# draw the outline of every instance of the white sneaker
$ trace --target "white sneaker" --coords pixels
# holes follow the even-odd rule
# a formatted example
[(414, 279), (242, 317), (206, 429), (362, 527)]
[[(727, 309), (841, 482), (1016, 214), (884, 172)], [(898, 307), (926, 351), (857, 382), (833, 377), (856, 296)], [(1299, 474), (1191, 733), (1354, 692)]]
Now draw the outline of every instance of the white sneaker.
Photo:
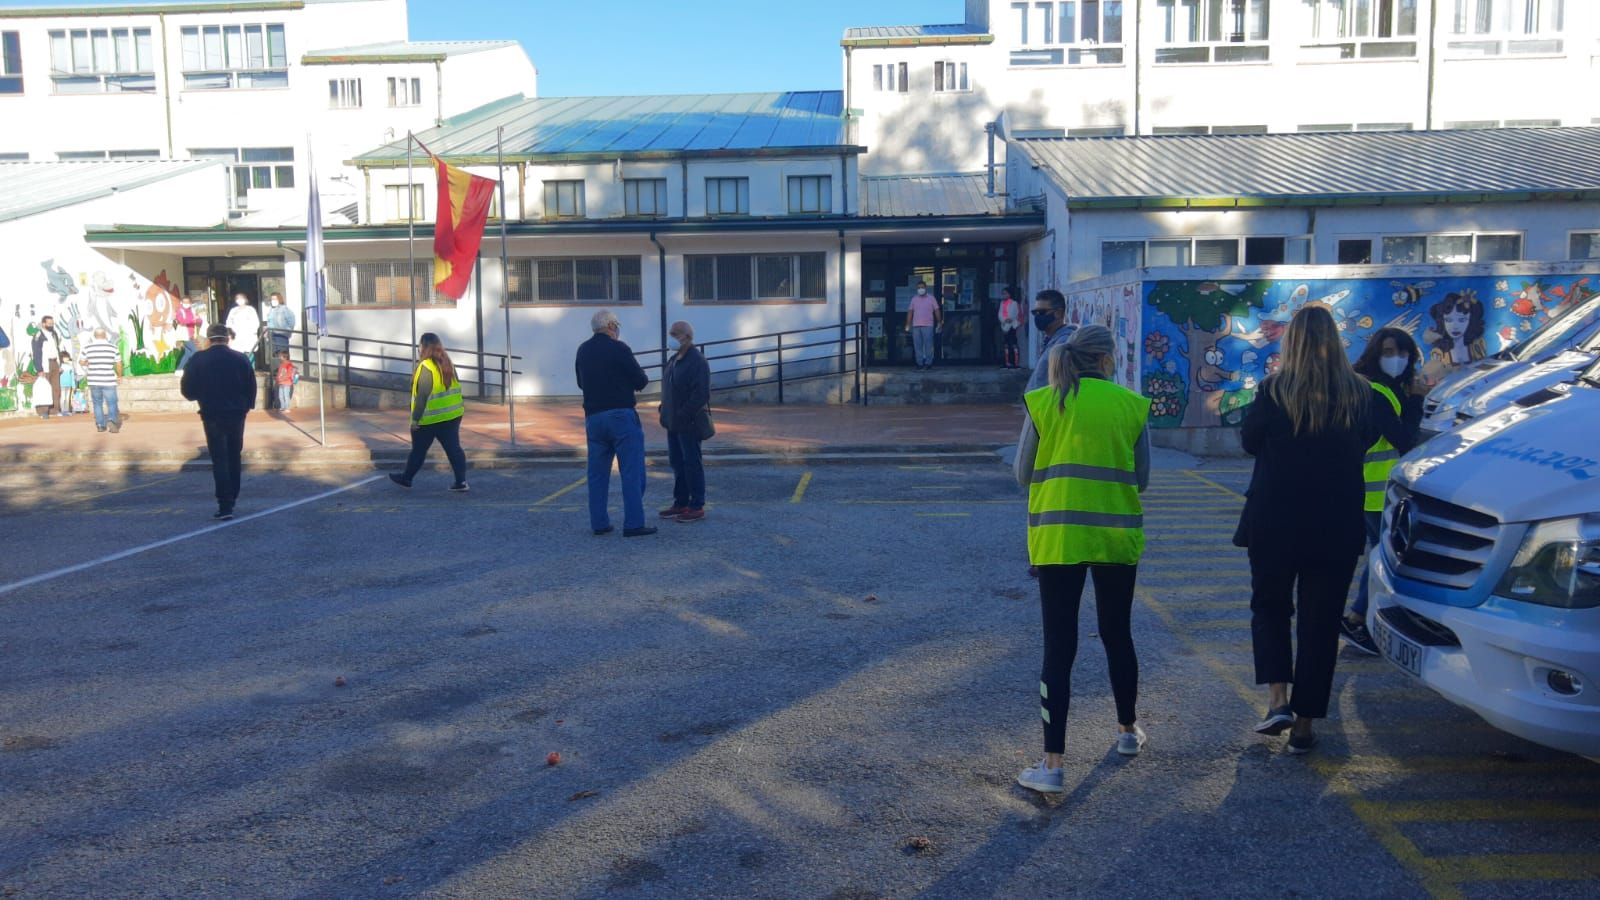
[(1147, 736), (1139, 726), (1135, 724), (1133, 732), (1124, 732), (1120, 733), (1116, 743), (1116, 751), (1120, 754), (1126, 756), (1138, 756), (1147, 743)]
[(1064, 792), (1064, 777), (1062, 768), (1047, 768), (1043, 760), (1024, 770), (1018, 775), (1017, 782), (1024, 787), (1043, 793), (1054, 793), (1058, 794)]

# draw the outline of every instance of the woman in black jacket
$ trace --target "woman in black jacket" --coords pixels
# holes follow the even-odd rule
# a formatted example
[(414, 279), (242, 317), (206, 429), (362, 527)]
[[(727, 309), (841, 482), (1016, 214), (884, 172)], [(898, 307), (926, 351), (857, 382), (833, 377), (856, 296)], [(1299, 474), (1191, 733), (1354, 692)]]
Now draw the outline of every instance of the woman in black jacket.
[[(1363, 501), (1363, 463), (1367, 448), (1398, 423), (1386, 400), (1353, 370), (1345, 354), (1336, 324), (1325, 306), (1311, 305), (1295, 314), (1282, 340), (1282, 369), (1262, 384), (1242, 426), (1243, 447), (1256, 460), (1236, 541), (1247, 547), (1251, 568), (1251, 607), (1256, 683), (1269, 685), (1269, 712), (1254, 730), (1273, 736), (1292, 729), (1288, 752), (1308, 753), (1314, 745), (1313, 720), (1326, 717), (1339, 641), (1339, 623), (1356, 563), (1364, 548)], [(1290, 621), (1297, 614), (1298, 659), (1290, 635)]]
[(669, 331), (671, 346), (677, 351), (666, 363), (662, 380), (662, 397), (659, 413), (660, 425), (668, 431), (669, 461), (674, 473), (674, 500), (672, 506), (660, 511), (660, 517), (684, 523), (698, 522), (705, 517), (705, 480), (701, 454), (701, 442), (710, 436), (709, 365), (694, 344), (692, 327), (685, 321), (674, 322)]

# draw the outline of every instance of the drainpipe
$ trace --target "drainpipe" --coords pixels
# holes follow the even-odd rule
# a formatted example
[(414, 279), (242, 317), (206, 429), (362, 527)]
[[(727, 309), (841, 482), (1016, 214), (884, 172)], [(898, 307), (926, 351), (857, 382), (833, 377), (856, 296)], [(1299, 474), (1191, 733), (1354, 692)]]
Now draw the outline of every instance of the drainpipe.
[(659, 298), (660, 320), (661, 372), (664, 377), (667, 361), (667, 351), (666, 347), (668, 329), (666, 261), (666, 250), (657, 237), (657, 232), (651, 231), (649, 235), (650, 240), (658, 250)]
[(987, 143), (987, 196), (991, 198), (995, 196), (995, 145), (996, 131), (994, 122), (986, 122), (984, 126)]
[(442, 60), (435, 60), (434, 64), (436, 72), (436, 116), (435, 125), (440, 127), (443, 123), (443, 91)]
[(373, 219), (372, 211), (371, 168), (363, 167), (362, 172), (364, 184), (364, 202), (365, 220), (364, 224), (371, 224)]
[[(847, 276), (845, 231), (842, 227), (838, 229), (839, 245), (838, 275), (839, 285), (839, 374), (843, 375), (845, 371), (846, 350), (847, 300)], [(841, 393), (844, 388), (841, 383)], [(860, 365), (859, 358), (856, 365)]]
[(169, 45), (165, 13), (160, 13), (158, 17), (158, 24), (161, 32), (162, 50), (162, 69), (167, 146), (167, 158), (175, 158), (175, 151), (173, 133), (172, 91), (170, 78)]
[(844, 105), (847, 117), (852, 106), (851, 102), (853, 93), (852, 88), (853, 75), (852, 50), (851, 46), (845, 46), (844, 51), (845, 70), (844, 77)]
[(1142, 49), (1142, 21), (1143, 3), (1135, 3), (1135, 21), (1133, 55), (1134, 87), (1134, 102), (1133, 133), (1135, 137), (1141, 134), (1142, 86), (1142, 70), (1143, 66)]
[(1429, 16), (1428, 47), (1428, 69), (1426, 85), (1425, 130), (1434, 129), (1434, 104), (1436, 85), (1438, 12), (1438, 0), (1431, 0)]
[(842, 201), (841, 214), (846, 216), (850, 215), (850, 200), (848, 175), (849, 171), (848, 166), (848, 153), (841, 153), (841, 197)]
[(680, 161), (681, 165), (681, 182), (682, 202), (680, 219), (688, 219), (688, 164), (687, 157), (682, 157)]

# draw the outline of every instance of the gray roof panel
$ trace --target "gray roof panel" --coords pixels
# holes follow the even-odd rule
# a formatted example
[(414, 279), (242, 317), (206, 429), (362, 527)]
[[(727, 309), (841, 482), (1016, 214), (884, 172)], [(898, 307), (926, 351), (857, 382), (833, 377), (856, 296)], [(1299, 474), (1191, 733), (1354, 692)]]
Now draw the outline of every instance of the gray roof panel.
[(960, 174), (871, 176), (862, 177), (860, 184), (860, 210), (863, 217), (998, 215), (1005, 213), (1004, 197), (987, 195), (987, 177), (982, 173), (958, 173)]
[(222, 164), (216, 160), (118, 160), (114, 161), (36, 162), (0, 162), (0, 222), (10, 221), (96, 199), (209, 167), (217, 167), (219, 190), (222, 182)]
[(878, 26), (856, 27), (845, 29), (844, 40), (903, 39), (986, 34), (983, 30), (963, 23), (949, 24)]

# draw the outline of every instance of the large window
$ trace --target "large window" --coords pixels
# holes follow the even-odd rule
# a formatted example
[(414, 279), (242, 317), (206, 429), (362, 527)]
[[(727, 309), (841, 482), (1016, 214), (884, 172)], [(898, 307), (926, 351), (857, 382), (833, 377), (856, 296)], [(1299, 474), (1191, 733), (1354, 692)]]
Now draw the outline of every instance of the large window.
[(1058, 0), (1051, 2), (1032, 1), (1011, 3), (1019, 47), (1010, 52), (1010, 64), (1015, 66), (1120, 64), (1123, 60), (1124, 0)]
[(20, 41), (20, 33), (16, 31), (2, 31), (0, 35), (0, 94), (23, 94), (23, 86)]
[(59, 93), (153, 92), (156, 86), (151, 29), (147, 28), (53, 30), (49, 32), (53, 91)]
[(507, 283), (507, 302), (511, 304), (530, 305), (606, 304), (611, 303), (637, 304), (642, 302), (641, 260), (638, 256), (617, 257), (535, 258), (510, 259)]
[(57, 154), (58, 159), (62, 161), (122, 160), (159, 159), (161, 154), (158, 149), (136, 149), (132, 150), (88, 151), (65, 151)]
[(891, 92), (902, 93), (909, 92), (908, 77), (909, 68), (906, 62), (873, 65), (873, 90), (880, 92)]
[(788, 212), (795, 214), (818, 214), (831, 212), (831, 176), (790, 176), (787, 180), (788, 202)]
[(584, 182), (580, 180), (554, 180), (544, 182), (544, 217), (548, 219), (563, 218), (582, 218), (585, 214), (585, 199)]
[(1418, 0), (1300, 0), (1305, 16), (1303, 58), (1316, 61), (1383, 58), (1412, 58), (1417, 52)]
[(746, 176), (734, 178), (706, 178), (706, 215), (749, 215), (749, 180)]
[(393, 107), (413, 107), (421, 105), (421, 79), (417, 77), (388, 77), (387, 82), (388, 106)]
[(1577, 232), (1570, 235), (1569, 254), (1569, 259), (1575, 260), (1594, 259), (1600, 259), (1600, 232)]
[(970, 90), (967, 62), (937, 61), (934, 65), (934, 91), (938, 93), (959, 92), (966, 92)]
[(1102, 243), (1102, 275), (1140, 267), (1172, 267), (1301, 264), (1310, 263), (1310, 238), (1302, 236), (1263, 236), (1259, 237), (1182, 238), (1108, 241)]
[(1563, 52), (1564, 0), (1454, 0), (1450, 31), (1453, 38), (1446, 44), (1452, 56), (1473, 57), (1524, 54), (1558, 54)]
[(821, 300), (826, 298), (826, 253), (817, 252), (792, 254), (756, 254), (689, 255), (685, 257), (686, 273), (686, 295), (689, 302), (732, 302)]
[(442, 304), (453, 305), (453, 301), (437, 296), (433, 290), (433, 260), (417, 260), (408, 272), (408, 261), (403, 259), (356, 262), (336, 262), (328, 264), (326, 270), (327, 301), (330, 307), (390, 307), (411, 305), (413, 288), (419, 304)]
[(410, 185), (389, 185), (385, 187), (390, 220), (403, 222), (410, 221), (426, 221), (424, 186), (418, 184)]
[(190, 148), (189, 155), (197, 159), (216, 159), (226, 162), (229, 172), (229, 193), (230, 207), (236, 215), (249, 208), (248, 195), (252, 189), (294, 188), (293, 147), (274, 148)]
[(1156, 63), (1217, 63), (1266, 61), (1269, 57), (1269, 0), (1157, 0), (1157, 24), (1160, 29), (1161, 43), (1156, 50)]
[(625, 215), (643, 217), (663, 217), (668, 215), (666, 180), (657, 178), (643, 179), (624, 179), (624, 197)]
[(1384, 236), (1381, 240), (1381, 262), (1385, 264), (1438, 264), (1515, 261), (1521, 260), (1522, 238), (1520, 234), (1465, 234), (1457, 234)]
[(329, 109), (358, 109), (362, 107), (362, 87), (360, 78), (329, 79)]
[(284, 27), (281, 23), (219, 26), (188, 26), (181, 29), (180, 37), (185, 90), (210, 90), (240, 88), (282, 88), (288, 85), (288, 66)]

